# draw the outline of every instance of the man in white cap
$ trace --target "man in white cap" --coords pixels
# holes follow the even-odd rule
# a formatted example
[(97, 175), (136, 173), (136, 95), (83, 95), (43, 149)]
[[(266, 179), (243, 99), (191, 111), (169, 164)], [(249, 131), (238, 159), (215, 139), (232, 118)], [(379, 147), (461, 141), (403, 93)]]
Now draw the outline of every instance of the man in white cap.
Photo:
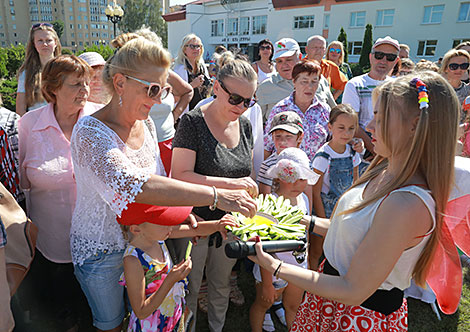
[(102, 72), (106, 63), (103, 57), (99, 53), (95, 52), (86, 52), (79, 55), (79, 57), (89, 64), (93, 70), (93, 76), (90, 83), (90, 95), (88, 99), (89, 102), (93, 102), (99, 104), (105, 104), (109, 101), (110, 97), (107, 92), (103, 84), (102, 77)]
[[(256, 92), (256, 96), (263, 113), (263, 122), (265, 123), (273, 106), (283, 99), (290, 95), (294, 90), (294, 86), (292, 80), (292, 68), (300, 61), (301, 55), (299, 44), (294, 39), (288, 38), (283, 38), (274, 43), (274, 52), (273, 59), (275, 63), (277, 73), (264, 81), (259, 85)], [(329, 89), (328, 83), (324, 77), (322, 77), (316, 95), (320, 100), (327, 103), (333, 108), (336, 104), (333, 97)]]
[(348, 81), (345, 87), (342, 102), (344, 104), (350, 104), (359, 115), (359, 127), (356, 133), (355, 137), (362, 138), (364, 142), (366, 149), (372, 153), (373, 147), (370, 136), (366, 132), (366, 127), (373, 118), (373, 114), (372, 91), (378, 86), (391, 79), (387, 75), (394, 67), (398, 60), (398, 56), (400, 49), (398, 41), (388, 36), (384, 38), (378, 38), (373, 46), (369, 57), (371, 68), (369, 72), (360, 76), (355, 77)]

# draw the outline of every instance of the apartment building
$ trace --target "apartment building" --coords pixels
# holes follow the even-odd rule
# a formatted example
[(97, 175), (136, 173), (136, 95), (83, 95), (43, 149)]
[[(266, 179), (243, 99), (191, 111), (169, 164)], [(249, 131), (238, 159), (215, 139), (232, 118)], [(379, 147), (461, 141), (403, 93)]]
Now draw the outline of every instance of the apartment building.
[[(64, 30), (60, 39), (62, 46), (73, 51), (80, 50), (89, 45), (109, 44), (113, 38), (113, 24), (109, 22), (105, 13), (106, 6), (113, 1), (106, 0), (0, 0), (0, 46), (7, 47), (10, 45), (26, 44), (31, 26), (36, 23), (43, 22), (52, 22), (56, 20), (62, 20), (64, 23)], [(122, 6), (125, 0), (118, 0), (117, 3)]]
[(317, 34), (322, 35), (329, 41), (336, 40), (342, 27), (346, 31), (348, 39), (349, 62), (357, 62), (360, 55), (365, 27), (368, 23), (373, 25), (373, 39), (389, 35), (410, 46), (410, 57), (414, 60), (423, 58), (435, 61), (449, 49), (464, 40), (470, 40), (470, 1), (465, 0), (284, 0), (199, 0), (188, 4), (180, 10), (171, 12), (163, 17), (168, 23), (168, 45), (172, 55), (176, 55), (183, 36), (191, 32), (196, 34), (203, 40), (206, 59), (214, 50), (217, 45), (233, 46), (243, 49), (248, 55), (253, 56), (257, 53), (256, 44), (265, 37), (275, 41), (283, 37), (295, 38), (303, 48), (309, 36)]

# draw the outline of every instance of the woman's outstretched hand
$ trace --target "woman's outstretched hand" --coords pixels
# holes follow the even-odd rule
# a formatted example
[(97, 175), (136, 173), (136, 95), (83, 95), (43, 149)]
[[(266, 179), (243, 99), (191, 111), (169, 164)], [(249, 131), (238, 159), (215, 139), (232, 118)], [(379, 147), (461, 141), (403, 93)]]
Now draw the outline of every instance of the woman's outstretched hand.
[(218, 200), (217, 204), (217, 208), (226, 211), (237, 212), (241, 213), (247, 217), (253, 217), (257, 211), (257, 206), (255, 201), (251, 198), (249, 193), (245, 190), (230, 190), (217, 188), (217, 193)]
[(230, 179), (230, 183), (231, 185), (230, 189), (245, 189), (249, 194), (253, 198), (258, 196), (258, 186), (256, 182), (250, 177), (244, 177), (242, 178), (238, 178)]
[(258, 236), (255, 244), (256, 254), (255, 256), (248, 256), (248, 258), (261, 267), (272, 273), (273, 271), (272, 267), (277, 260), (272, 256), (263, 251), (262, 244)]

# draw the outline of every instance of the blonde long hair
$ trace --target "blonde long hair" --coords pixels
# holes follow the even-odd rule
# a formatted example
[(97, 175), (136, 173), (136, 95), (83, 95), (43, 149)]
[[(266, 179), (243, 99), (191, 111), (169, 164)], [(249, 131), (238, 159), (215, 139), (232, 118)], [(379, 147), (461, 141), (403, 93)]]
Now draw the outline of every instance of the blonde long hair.
[[(417, 262), (413, 271), (413, 277), (418, 285), (424, 286), (426, 277), (430, 267), (432, 258), (439, 239), (443, 216), (448, 200), (450, 190), (454, 180), (454, 156), (457, 139), (457, 130), (459, 122), (459, 102), (452, 86), (440, 75), (430, 71), (426, 71), (401, 77), (386, 83), (379, 87), (379, 98), (376, 105), (378, 112), (382, 114), (382, 122), (378, 124), (383, 134), (385, 145), (395, 154), (399, 149), (403, 149), (403, 145), (391, 146), (391, 136), (396, 134), (389, 131), (388, 124), (392, 112), (398, 112), (402, 123), (406, 123), (419, 116), (418, 124), (411, 144), (405, 144), (410, 147), (406, 158), (397, 176), (378, 189), (376, 193), (353, 208), (341, 214), (345, 214), (359, 210), (385, 196), (392, 191), (405, 185), (416, 172), (420, 172), (424, 177), (427, 185), (436, 203), (436, 227)], [(379, 174), (388, 167), (388, 159), (377, 155), (365, 173), (353, 184), (352, 188), (365, 183)], [(429, 107), (426, 111), (419, 109), (417, 88), (409, 82), (417, 76), (426, 84), (429, 97)]]
[[(196, 58), (196, 62), (197, 70), (204, 68), (205, 64), (204, 63), (203, 57), (204, 53), (204, 47), (200, 38), (196, 35), (191, 33), (191, 34), (186, 35), (183, 39), (176, 59), (175, 60), (175, 65), (177, 64), (181, 64), (185, 66), (186, 68), (186, 63), (185, 61), (187, 58), (184, 52), (184, 50), (186, 46), (190, 41), (194, 39), (195, 40), (201, 45), (201, 50), (200, 54), (198, 58)], [(192, 69), (195, 70), (195, 68)]]
[(27, 108), (35, 104), (44, 100), (41, 91), (41, 64), (39, 54), (35, 48), (34, 39), (34, 35), (36, 31), (42, 30), (51, 32), (56, 44), (56, 47), (54, 51), (54, 57), (55, 57), (61, 54), (61, 45), (58, 36), (53, 27), (46, 25), (41, 25), (30, 29), (29, 37), (25, 52), (25, 60), (19, 69), (18, 76), (23, 72), (25, 72), (25, 88), (26, 106)]

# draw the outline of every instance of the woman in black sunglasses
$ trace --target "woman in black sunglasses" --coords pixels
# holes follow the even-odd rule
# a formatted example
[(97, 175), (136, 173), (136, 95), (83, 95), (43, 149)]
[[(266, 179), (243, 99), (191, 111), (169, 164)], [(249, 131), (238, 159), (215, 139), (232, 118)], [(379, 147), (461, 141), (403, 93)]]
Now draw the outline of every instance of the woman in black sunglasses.
[(274, 74), (276, 71), (272, 60), (274, 51), (274, 47), (272, 43), (269, 39), (262, 39), (258, 44), (258, 51), (259, 59), (252, 64), (252, 65), (258, 76), (258, 84), (259, 84)]
[[(183, 115), (177, 129), (173, 142), (172, 177), (189, 182), (228, 189), (243, 189), (253, 196), (257, 195), (257, 185), (250, 176), (252, 171), (253, 136), (250, 121), (242, 115), (254, 102), (253, 98), (256, 88), (257, 75), (249, 63), (242, 60), (233, 60), (219, 69), (217, 80), (214, 85), (214, 100)], [(211, 237), (199, 240), (192, 250), (193, 269), (189, 276), (189, 294), (186, 298), (189, 307), (196, 316), (198, 295), (205, 265), (208, 288), (208, 318), (211, 331), (222, 331), (229, 302), (231, 270), (237, 260), (228, 258), (224, 251), (226, 241), (217, 241), (217, 235), (213, 233)], [(194, 214), (205, 220), (220, 219), (227, 211), (223, 209), (207, 206), (193, 209)], [(210, 246), (211, 242), (219, 242), (218, 246)]]
[(47, 104), (42, 95), (40, 85), (40, 75), (43, 68), (48, 61), (61, 54), (61, 45), (58, 36), (53, 27), (50, 23), (36, 23), (31, 27), (25, 53), (25, 60), (18, 72), (18, 85), (16, 103), (16, 113), (22, 116), (29, 110), (36, 109)]
[(452, 49), (446, 53), (444, 57), (440, 68), (439, 73), (444, 76), (453, 87), (459, 99), (460, 104), (462, 104), (464, 99), (470, 94), (470, 84), (462, 82), (465, 74), (469, 68), (470, 59), (470, 55), (467, 51), (463, 50), (458, 50)]
[(199, 101), (208, 97), (210, 91), (211, 83), (208, 71), (203, 60), (204, 48), (201, 39), (194, 34), (188, 34), (183, 39), (176, 59), (175, 60), (173, 71), (177, 74), (192, 86), (194, 93), (189, 105), (184, 112), (186, 112), (193, 109)]

